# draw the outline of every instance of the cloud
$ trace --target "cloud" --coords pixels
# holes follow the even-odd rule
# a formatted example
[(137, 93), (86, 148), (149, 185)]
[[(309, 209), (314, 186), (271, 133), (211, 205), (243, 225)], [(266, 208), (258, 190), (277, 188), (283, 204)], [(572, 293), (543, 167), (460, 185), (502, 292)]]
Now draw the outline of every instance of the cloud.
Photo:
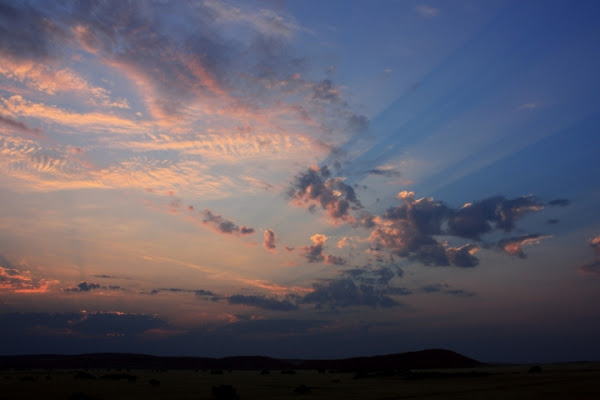
[(401, 173), (392, 167), (390, 166), (382, 166), (384, 167), (375, 168), (367, 171), (368, 174), (382, 176), (390, 178), (393, 177), (397, 177), (401, 176)]
[(203, 223), (210, 226), (214, 228), (217, 232), (225, 234), (235, 234), (248, 235), (252, 234), (256, 231), (252, 228), (244, 226), (238, 226), (231, 220), (229, 220), (218, 214), (215, 214), (212, 210), (206, 209), (200, 213), (203, 215)]
[(432, 6), (421, 4), (423, 5), (418, 5), (415, 7), (415, 11), (421, 16), (429, 18), (438, 16), (440, 13), (440, 9), (432, 7)]
[(20, 132), (31, 134), (35, 136), (41, 136), (41, 130), (38, 128), (31, 128), (26, 124), (22, 122), (11, 119), (0, 115), (0, 125), (4, 125), (10, 129), (14, 129)]
[(62, 49), (61, 42), (66, 39), (67, 34), (62, 26), (56, 23), (50, 18), (42, 13), (37, 7), (33, 7), (23, 2), (22, 4), (16, 3), (12, 4), (8, 3), (3, 3), (0, 7), (0, 18), (2, 22), (0, 25), (0, 52), (4, 55), (15, 57), (30, 57), (45, 60), (49, 60), (55, 57)]
[(502, 196), (497, 196), (467, 204), (458, 210), (453, 212), (448, 222), (449, 227), (448, 233), (452, 235), (479, 240), (481, 235), (496, 229), (508, 232), (514, 228), (515, 221), (528, 213), (538, 211), (544, 208), (544, 205), (532, 196), (525, 196), (512, 199), (507, 199)]
[(344, 258), (332, 255), (328, 255), (324, 254), (325, 244), (328, 238), (326, 235), (320, 234), (315, 234), (310, 238), (313, 243), (312, 245), (302, 247), (303, 254), (309, 263), (325, 262), (326, 264), (335, 265), (345, 265), (346, 261)]
[(468, 244), (463, 246), (454, 248), (446, 248), (446, 254), (450, 262), (454, 265), (461, 267), (474, 267), (479, 264), (479, 260), (473, 256), (479, 249), (479, 247), (471, 244)]
[(594, 249), (597, 255), (600, 255), (600, 235), (597, 236), (592, 238), (588, 240), (588, 244)]
[(441, 293), (450, 295), (458, 297), (475, 297), (477, 293), (462, 289), (453, 289), (447, 284), (430, 284), (422, 287), (418, 289), (418, 292), (423, 293)]
[(396, 267), (392, 268), (386, 266), (377, 268), (371, 268), (367, 266), (362, 268), (354, 268), (349, 270), (343, 271), (343, 275), (350, 277), (356, 281), (371, 285), (388, 285), (391, 280), (396, 276), (401, 277), (403, 273), (401, 269)]
[(600, 261), (594, 261), (594, 262), (587, 264), (584, 265), (578, 268), (578, 272), (587, 275), (600, 276)]
[(571, 201), (568, 199), (561, 198), (559, 199), (555, 199), (548, 202), (548, 205), (552, 206), (565, 207), (569, 205), (570, 205)]
[(111, 98), (111, 92), (103, 87), (95, 86), (91, 84), (70, 68), (64, 68), (56, 70), (49, 65), (35, 62), (31, 60), (22, 60), (6, 58), (0, 60), (0, 74), (6, 77), (25, 84), (26, 86), (47, 94), (53, 95), (62, 92), (73, 92), (90, 102), (93, 105), (126, 109), (130, 108), (127, 99), (115, 99)]
[(201, 289), (193, 289), (171, 288), (156, 288), (158, 289), (153, 289), (148, 292), (142, 292), (139, 294), (144, 294), (155, 295), (161, 292), (174, 293), (192, 293), (199, 297), (208, 296), (216, 296), (213, 292)]
[(264, 232), (264, 239), (263, 246), (266, 250), (271, 251), (275, 251), (276, 247), (276, 235), (273, 230), (267, 228)]
[(533, 102), (528, 102), (530, 103), (521, 104), (523, 105), (519, 106), (519, 110), (530, 110), (534, 109), (538, 107), (537, 103)]
[(354, 219), (350, 214), (351, 209), (358, 209), (362, 207), (353, 188), (345, 183), (342, 178), (332, 177), (330, 172), (327, 166), (320, 167), (314, 166), (298, 175), (288, 191), (289, 197), (293, 200), (296, 205), (309, 208), (319, 206), (326, 211), (330, 218), (336, 222), (352, 222)]
[(395, 300), (375, 289), (373, 286), (365, 284), (356, 285), (352, 279), (339, 279), (313, 283), (314, 291), (304, 296), (302, 303), (314, 304), (319, 308), (326, 305), (333, 307), (366, 306), (387, 308), (399, 305)]
[(253, 26), (256, 30), (265, 35), (288, 37), (293, 35), (300, 28), (293, 18), (289, 16), (284, 16), (276, 13), (272, 10), (264, 9), (257, 11), (246, 9), (241, 9), (223, 2), (210, 0), (203, 3), (203, 5), (211, 10), (214, 20), (218, 23), (245, 23)]
[(246, 305), (260, 308), (269, 310), (282, 311), (292, 311), (298, 309), (298, 306), (288, 300), (279, 300), (275, 298), (269, 298), (264, 296), (254, 295), (241, 295), (237, 294), (239, 295), (234, 295), (227, 298), (228, 304), (233, 304)]
[(522, 248), (529, 245), (539, 244), (541, 240), (553, 237), (551, 235), (531, 234), (515, 237), (503, 239), (498, 242), (497, 248), (506, 253), (510, 255), (516, 256), (520, 258), (526, 258), (526, 254), (524, 252)]
[(308, 246), (303, 246), (302, 249), (307, 260), (311, 263), (320, 262), (324, 261), (325, 256), (323, 254), (325, 243), (327, 239), (327, 236), (320, 234), (316, 234), (311, 237), (312, 245)]
[(24, 271), (11, 264), (4, 256), (0, 255), (0, 292), (23, 293), (44, 293), (48, 291), (51, 285), (58, 283), (58, 281), (51, 281), (46, 279), (34, 277), (32, 273), (26, 270)]
[(104, 290), (125, 290), (119, 286), (113, 285), (107, 286), (89, 282), (83, 281), (76, 286), (63, 289), (66, 292), (88, 292), (99, 289)]
[[(419, 261), (425, 265), (471, 267), (478, 265), (479, 261), (474, 255), (480, 247), (472, 244), (466, 244), (459, 247), (451, 247), (444, 243), (440, 243), (436, 237), (442, 235), (452, 236), (480, 241), (483, 234), (498, 230), (509, 232), (513, 230), (517, 220), (528, 213), (542, 210), (545, 206), (532, 196), (526, 196), (510, 199), (498, 196), (466, 204), (461, 209), (454, 209), (432, 198), (415, 198), (415, 193), (411, 191), (401, 191), (397, 197), (403, 204), (388, 208), (380, 217), (364, 213), (357, 225), (373, 229), (368, 239), (374, 251), (386, 250), (395, 255)], [(510, 248), (514, 242), (506, 241), (502, 243)], [(525, 240), (522, 244), (528, 244), (535, 238), (529, 237), (530, 241)]]
[(402, 192), (397, 196), (405, 203), (400, 206), (392, 207), (385, 211), (381, 217), (374, 220), (375, 226), (369, 238), (376, 248), (384, 248), (399, 256), (415, 259), (427, 265), (436, 265), (441, 266), (450, 265), (444, 247), (432, 236), (442, 234), (442, 223), (448, 215), (448, 208), (442, 203), (429, 198), (414, 199), (414, 192)]

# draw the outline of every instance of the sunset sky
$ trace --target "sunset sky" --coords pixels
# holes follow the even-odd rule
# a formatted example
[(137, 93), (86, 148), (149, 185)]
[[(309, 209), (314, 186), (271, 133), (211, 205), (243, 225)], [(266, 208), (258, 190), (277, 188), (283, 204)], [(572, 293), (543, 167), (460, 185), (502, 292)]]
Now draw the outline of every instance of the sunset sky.
[(488, 362), (600, 360), (600, 15), (599, 1), (167, 1), (0, 1), (0, 354), (47, 353), (132, 352), (163, 355), (225, 356), (258, 354), (291, 358), (332, 358), (445, 348)]

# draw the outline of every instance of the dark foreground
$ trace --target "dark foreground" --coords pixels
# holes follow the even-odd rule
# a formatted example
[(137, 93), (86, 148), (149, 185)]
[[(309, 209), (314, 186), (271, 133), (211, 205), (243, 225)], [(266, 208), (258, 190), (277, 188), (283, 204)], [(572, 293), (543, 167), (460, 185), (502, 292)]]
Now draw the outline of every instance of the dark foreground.
[(600, 363), (541, 365), (541, 371), (531, 370), (531, 366), (491, 366), (457, 369), (399, 370), (346, 372), (326, 370), (214, 370), (90, 369), (86, 370), (64, 369), (10, 369), (0, 370), (0, 399), (50, 399), (79, 400), (102, 399), (106, 400), (157, 399), (241, 399), (475, 399), (600, 399)]

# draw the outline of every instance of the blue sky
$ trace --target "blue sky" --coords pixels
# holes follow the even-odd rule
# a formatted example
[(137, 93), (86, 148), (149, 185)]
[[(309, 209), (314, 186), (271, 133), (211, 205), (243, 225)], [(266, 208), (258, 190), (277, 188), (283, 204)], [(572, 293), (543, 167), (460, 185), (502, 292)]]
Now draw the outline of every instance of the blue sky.
[(445, 347), (485, 361), (556, 361), (600, 358), (596, 344), (600, 329), (597, 296), (600, 290), (599, 149), (600, 30), (595, 3), (558, 1), (492, 2), (351, 1), (335, 2), (8, 2), (0, 4), (0, 284), (1, 354), (127, 351), (160, 354), (219, 356), (256, 353), (279, 357), (343, 357)]

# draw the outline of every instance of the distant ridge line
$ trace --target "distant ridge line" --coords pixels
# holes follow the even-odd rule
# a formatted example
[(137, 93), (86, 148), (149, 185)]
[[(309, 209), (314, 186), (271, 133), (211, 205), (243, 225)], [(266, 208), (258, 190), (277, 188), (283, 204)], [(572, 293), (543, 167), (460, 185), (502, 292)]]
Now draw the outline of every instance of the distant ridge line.
[(118, 353), (95, 353), (75, 355), (46, 354), (34, 355), (0, 356), (0, 369), (74, 369), (78, 368), (101, 369), (113, 368), (136, 369), (185, 369), (268, 370), (303, 369), (324, 369), (345, 371), (362, 370), (394, 370), (446, 368), (468, 368), (485, 366), (486, 364), (452, 351), (443, 349), (429, 349), (425, 350), (376, 356), (318, 360), (302, 359), (291, 360), (273, 358), (265, 356), (235, 356), (219, 358), (183, 356), (159, 356), (140, 354)]

